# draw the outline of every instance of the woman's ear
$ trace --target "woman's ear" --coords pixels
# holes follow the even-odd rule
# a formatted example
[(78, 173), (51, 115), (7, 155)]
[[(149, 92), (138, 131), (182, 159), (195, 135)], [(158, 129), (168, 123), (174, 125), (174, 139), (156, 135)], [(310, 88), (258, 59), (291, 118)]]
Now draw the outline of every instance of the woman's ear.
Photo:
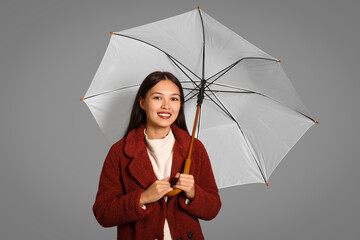
[(140, 95), (139, 99), (139, 103), (140, 107), (144, 110), (144, 100)]

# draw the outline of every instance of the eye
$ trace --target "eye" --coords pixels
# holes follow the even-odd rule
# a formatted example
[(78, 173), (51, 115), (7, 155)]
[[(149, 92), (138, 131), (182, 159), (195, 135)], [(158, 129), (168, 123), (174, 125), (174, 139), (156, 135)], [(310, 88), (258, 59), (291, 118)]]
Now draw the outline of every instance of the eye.
[(175, 97), (171, 98), (172, 101), (179, 101), (179, 98)]
[(161, 98), (158, 96), (154, 96), (153, 99), (158, 100)]

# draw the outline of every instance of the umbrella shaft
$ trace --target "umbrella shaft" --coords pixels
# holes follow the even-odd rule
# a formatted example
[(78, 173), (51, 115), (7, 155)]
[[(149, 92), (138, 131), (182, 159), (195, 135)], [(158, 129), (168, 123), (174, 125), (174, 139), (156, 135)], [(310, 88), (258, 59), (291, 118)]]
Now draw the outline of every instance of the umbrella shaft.
[(190, 145), (187, 158), (185, 162), (184, 171), (184, 173), (189, 174), (191, 162), (191, 158), (193, 145), (194, 140), (197, 126), (198, 119), (201, 106), (199, 105), (197, 105), (197, 109), (194, 124), (191, 139)]

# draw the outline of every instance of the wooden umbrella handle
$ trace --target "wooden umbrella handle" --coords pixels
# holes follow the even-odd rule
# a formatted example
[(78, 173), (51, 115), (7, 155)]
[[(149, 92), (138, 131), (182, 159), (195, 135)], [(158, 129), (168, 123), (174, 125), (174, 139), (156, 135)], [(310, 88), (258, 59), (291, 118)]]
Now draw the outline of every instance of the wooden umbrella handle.
[[(195, 138), (195, 134), (197, 126), (198, 118), (200, 110), (200, 105), (197, 105), (197, 109), (194, 123), (193, 130), (192, 132), (190, 145), (187, 158), (185, 162), (184, 170), (183, 173), (188, 174), (189, 174), (191, 163), (191, 156), (192, 152), (193, 144)], [(166, 194), (166, 196), (171, 197), (176, 195), (180, 193), (182, 191), (179, 189), (174, 189)]]

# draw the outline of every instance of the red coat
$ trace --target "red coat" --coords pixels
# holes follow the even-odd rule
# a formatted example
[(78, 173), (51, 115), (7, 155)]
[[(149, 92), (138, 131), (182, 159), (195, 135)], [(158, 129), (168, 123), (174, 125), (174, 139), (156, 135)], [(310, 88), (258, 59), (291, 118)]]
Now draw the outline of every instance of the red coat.
[[(153, 170), (146, 148), (144, 137), (144, 124), (130, 132), (127, 137), (123, 138), (112, 146), (105, 160), (100, 178), (99, 188), (93, 208), (94, 215), (102, 227), (110, 227), (117, 226), (117, 239), (134, 240), (163, 239), (163, 228), (166, 216), (173, 240), (184, 239), (204, 239), (198, 219), (209, 220), (213, 219), (219, 212), (221, 205), (220, 199), (207, 153), (201, 142), (195, 138), (190, 173), (195, 178), (195, 196), (189, 204), (185, 204), (186, 196), (182, 193), (168, 199), (167, 204), (163, 198), (156, 202), (147, 204), (145, 210), (139, 206), (140, 195), (146, 189), (157, 179)], [(177, 180), (173, 178), (177, 172), (183, 172), (183, 168), (190, 142), (190, 135), (173, 124), (171, 127), (175, 137), (173, 160), (170, 179), (172, 186)]]

